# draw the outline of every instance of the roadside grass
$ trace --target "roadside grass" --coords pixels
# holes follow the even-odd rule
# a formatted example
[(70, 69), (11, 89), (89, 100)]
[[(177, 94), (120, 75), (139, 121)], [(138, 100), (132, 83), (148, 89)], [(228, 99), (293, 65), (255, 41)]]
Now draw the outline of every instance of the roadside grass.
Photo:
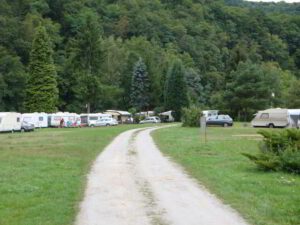
[(0, 134), (0, 225), (66, 225), (73, 224), (78, 209), (78, 205), (82, 198), (84, 191), (86, 180), (86, 176), (93, 161), (96, 157), (113, 138), (122, 132), (130, 129), (148, 126), (125, 125), (121, 125), (116, 127), (60, 129), (43, 129), (30, 133)]
[(208, 127), (207, 143), (205, 143), (199, 128), (192, 128), (174, 127), (157, 130), (152, 134), (155, 140), (162, 152), (183, 166), (190, 175), (195, 178), (208, 189), (222, 199), (225, 204), (229, 204), (235, 209), (242, 214), (245, 219), (251, 224), (260, 225), (293, 225), (300, 224), (300, 176), (296, 175), (279, 172), (266, 172), (258, 170), (256, 166), (240, 153), (258, 153), (258, 145), (261, 139), (260, 137), (256, 135), (257, 129), (249, 127), (245, 127), (240, 123), (231, 128)]

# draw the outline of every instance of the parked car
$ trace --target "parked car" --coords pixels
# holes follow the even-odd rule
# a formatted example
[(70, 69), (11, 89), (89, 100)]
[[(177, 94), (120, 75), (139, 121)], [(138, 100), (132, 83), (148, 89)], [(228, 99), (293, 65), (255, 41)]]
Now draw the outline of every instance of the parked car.
[(229, 126), (233, 126), (233, 122), (232, 118), (228, 115), (220, 115), (213, 117), (209, 117), (206, 122), (207, 125), (216, 125), (225, 127)]
[(161, 123), (161, 121), (159, 117), (149, 117), (145, 119), (140, 121), (139, 123), (141, 124), (152, 123)]
[(118, 125), (118, 121), (116, 119), (112, 118), (103, 118), (99, 120), (97, 120), (93, 125), (92, 123), (91, 127), (106, 126), (114, 126)]
[(27, 132), (34, 131), (35, 129), (35, 125), (32, 123), (28, 123), (30, 122), (23, 121), (21, 125), (21, 132)]

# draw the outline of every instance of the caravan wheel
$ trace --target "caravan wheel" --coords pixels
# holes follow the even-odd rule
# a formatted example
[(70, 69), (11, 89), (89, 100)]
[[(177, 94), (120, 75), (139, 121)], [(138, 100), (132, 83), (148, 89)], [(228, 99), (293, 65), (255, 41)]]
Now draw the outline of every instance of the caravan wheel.
[(274, 128), (275, 127), (274, 124), (269, 124), (268, 128), (269, 127), (270, 128)]

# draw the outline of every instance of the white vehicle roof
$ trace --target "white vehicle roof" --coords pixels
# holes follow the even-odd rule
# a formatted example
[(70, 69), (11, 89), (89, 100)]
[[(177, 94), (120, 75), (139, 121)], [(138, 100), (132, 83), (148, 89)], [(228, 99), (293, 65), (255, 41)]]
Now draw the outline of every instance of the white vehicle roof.
[(117, 113), (121, 115), (127, 116), (131, 116), (131, 113), (127, 112), (127, 111), (113, 110), (107, 110), (104, 112), (109, 113)]
[(288, 113), (288, 109), (276, 108), (270, 108), (272, 109), (268, 109), (261, 111), (258, 112), (260, 113)]
[(75, 116), (79, 115), (75, 113), (63, 112), (59, 112), (51, 114), (48, 115), (59, 116)]
[(173, 111), (165, 111), (167, 112), (163, 112), (158, 115), (168, 116), (171, 115)]
[(22, 115), (20, 113), (14, 112), (0, 112), (0, 116), (6, 116), (10, 114), (17, 115)]
[(300, 115), (300, 109), (288, 109), (289, 114), (292, 115)]

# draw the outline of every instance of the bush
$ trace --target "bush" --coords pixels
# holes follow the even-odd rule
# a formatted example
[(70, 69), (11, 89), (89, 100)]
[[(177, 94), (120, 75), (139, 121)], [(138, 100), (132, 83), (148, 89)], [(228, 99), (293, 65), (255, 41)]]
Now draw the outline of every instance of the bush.
[(183, 108), (182, 111), (182, 122), (183, 122), (182, 126), (187, 127), (195, 127), (200, 126), (200, 119), (202, 112), (202, 111), (199, 107), (193, 106), (192, 106), (188, 108)]
[(282, 170), (286, 171), (300, 174), (300, 131), (295, 129), (288, 129), (281, 131), (268, 131), (264, 130), (257, 132), (264, 137), (263, 141), (260, 145), (260, 154), (256, 155), (246, 154), (242, 154), (258, 165), (258, 167), (267, 170), (276, 170), (274, 171)]

